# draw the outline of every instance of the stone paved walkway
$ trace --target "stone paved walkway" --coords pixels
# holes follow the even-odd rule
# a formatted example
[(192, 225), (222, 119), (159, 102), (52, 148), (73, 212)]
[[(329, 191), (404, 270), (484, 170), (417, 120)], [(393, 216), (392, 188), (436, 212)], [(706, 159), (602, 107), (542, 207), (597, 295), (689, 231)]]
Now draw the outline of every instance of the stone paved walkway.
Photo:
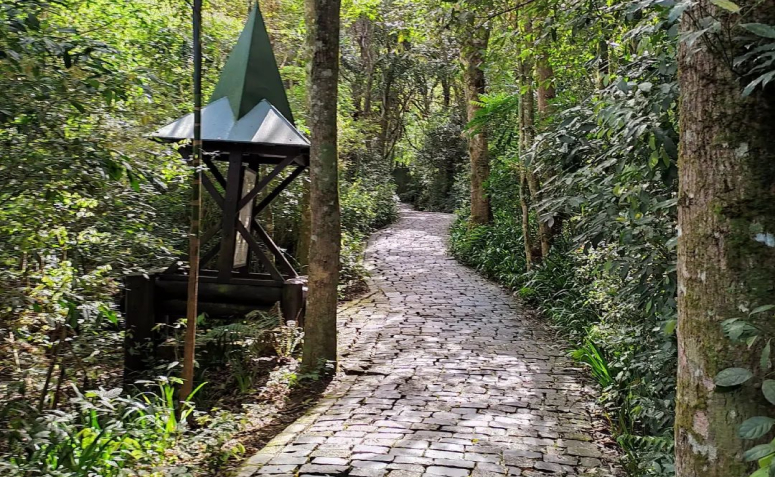
[(570, 361), (554, 334), (522, 311), (509, 294), (448, 256), (446, 246), (452, 215), (418, 212), (403, 208), (399, 223), (374, 235), (367, 253), (372, 293), (340, 310), (342, 375), (333, 382), (325, 398), (307, 415), (292, 425), (260, 452), (249, 459), (239, 475), (331, 475), (408, 477), (421, 476), (617, 476), (615, 453), (597, 443), (606, 440), (603, 423), (595, 416), (593, 392), (584, 385), (581, 371)]

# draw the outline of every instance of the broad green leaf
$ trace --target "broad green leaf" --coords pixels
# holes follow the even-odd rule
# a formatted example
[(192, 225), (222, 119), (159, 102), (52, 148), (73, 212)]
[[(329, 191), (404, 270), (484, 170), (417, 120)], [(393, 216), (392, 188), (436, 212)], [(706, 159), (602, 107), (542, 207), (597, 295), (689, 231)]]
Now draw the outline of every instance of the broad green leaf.
[(775, 308), (775, 305), (769, 304), (770, 305), (766, 305), (760, 306), (751, 311), (749, 315), (752, 315), (764, 312), (772, 309)]
[(740, 11), (740, 6), (729, 0), (711, 0), (711, 3), (732, 13), (736, 13)]
[(770, 354), (771, 356), (771, 349), (770, 340), (768, 340), (762, 351), (760, 361), (760, 366), (762, 370), (766, 370), (770, 369), (771, 365)]
[(760, 23), (750, 23), (746, 24), (742, 24), (741, 26), (752, 33), (762, 37), (768, 38), (775, 39), (775, 26), (768, 25)]
[(770, 443), (758, 445), (748, 450), (744, 453), (744, 457), (745, 461), (749, 462), (756, 461), (763, 458), (772, 453), (775, 452), (775, 447)]
[(753, 374), (748, 369), (742, 368), (727, 368), (718, 373), (715, 379), (715, 384), (720, 387), (731, 387), (741, 385), (753, 377)]
[(768, 379), (763, 382), (762, 387), (762, 391), (765, 397), (771, 404), (775, 404), (775, 380)]
[(664, 331), (665, 335), (669, 336), (674, 334), (676, 328), (677, 322), (677, 320), (668, 320), (665, 324), (663, 331)]
[(775, 423), (775, 419), (764, 416), (757, 416), (750, 418), (743, 423), (738, 430), (738, 433), (741, 438), (751, 440), (760, 438), (769, 432)]

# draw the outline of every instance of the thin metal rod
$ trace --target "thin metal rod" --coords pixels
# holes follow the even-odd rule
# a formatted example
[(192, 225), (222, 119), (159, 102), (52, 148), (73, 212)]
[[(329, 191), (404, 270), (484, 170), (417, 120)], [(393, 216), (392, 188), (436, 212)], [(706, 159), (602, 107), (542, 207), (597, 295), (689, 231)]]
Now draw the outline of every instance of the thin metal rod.
[(195, 341), (196, 337), (196, 324), (198, 313), (197, 305), (199, 274), (200, 230), (201, 213), (202, 167), (201, 109), (202, 105), (201, 84), (202, 61), (201, 42), (201, 22), (202, 0), (193, 0), (192, 24), (193, 30), (193, 74), (194, 118), (192, 159), (194, 172), (194, 177), (192, 183), (191, 224), (189, 242), (189, 277), (188, 281), (187, 314), (182, 378), (183, 382), (180, 395), (180, 400), (187, 400), (191, 394), (193, 389)]

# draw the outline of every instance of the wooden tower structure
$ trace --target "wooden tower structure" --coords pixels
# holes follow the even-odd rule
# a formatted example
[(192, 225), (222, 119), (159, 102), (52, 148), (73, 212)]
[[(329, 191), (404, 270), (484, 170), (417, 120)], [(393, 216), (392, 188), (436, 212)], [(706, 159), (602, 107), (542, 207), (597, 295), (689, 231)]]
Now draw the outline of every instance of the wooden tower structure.
[[(238, 316), (257, 309), (267, 309), (279, 303), (285, 320), (302, 321), (306, 291), (306, 277), (301, 277), (258, 220), (260, 213), (309, 166), (309, 142), (295, 127), (293, 117), (261, 14), (256, 3), (245, 26), (221, 73), (219, 81), (209, 102), (202, 110), (203, 185), (208, 194), (220, 210), (220, 221), (201, 236), (202, 250), (198, 298), (200, 311), (213, 316)], [(127, 327), (126, 368), (129, 372), (142, 369), (142, 357), (133, 351), (152, 338), (154, 326), (185, 314), (188, 273), (186, 256), (163, 272), (149, 275), (127, 277), (125, 305)], [(151, 136), (158, 141), (181, 144), (180, 151), (186, 160), (191, 159), (194, 117), (189, 114), (161, 128)]]

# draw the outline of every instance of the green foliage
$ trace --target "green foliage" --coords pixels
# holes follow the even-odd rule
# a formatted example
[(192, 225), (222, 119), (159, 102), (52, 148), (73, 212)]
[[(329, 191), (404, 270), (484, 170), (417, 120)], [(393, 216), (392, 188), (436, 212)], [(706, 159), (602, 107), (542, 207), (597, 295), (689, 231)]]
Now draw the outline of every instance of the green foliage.
[[(3, 455), (0, 464), (3, 475), (13, 476), (40, 475), (69, 477), (98, 475), (107, 477), (125, 475), (129, 469), (153, 472), (160, 465), (178, 466), (173, 449), (193, 444), (197, 438), (188, 430), (187, 419), (195, 411), (188, 400), (179, 412), (176, 408), (174, 382), (162, 379), (156, 385), (156, 389), (131, 396), (122, 394), (120, 389), (99, 389), (81, 394), (76, 390), (71, 402), (72, 412), (52, 411), (40, 412), (26, 405), (24, 401), (14, 401), (3, 404), (2, 414), (11, 425), (1, 433)], [(222, 434), (229, 431), (223, 424), (207, 426), (207, 434)]]
[(399, 185), (399, 195), (403, 201), (411, 203), (420, 210), (452, 212), (462, 204), (454, 192), (455, 185), (459, 182), (466, 184), (467, 180), (459, 175), (467, 167), (467, 150), (463, 135), (463, 121), (458, 116), (429, 118), (427, 128), (421, 131), (421, 146), (414, 153), (408, 168), (410, 175), (405, 183)]
[[(763, 341), (763, 345), (759, 345), (760, 357), (758, 361), (759, 369), (764, 374), (764, 378), (749, 382), (754, 378), (754, 374), (750, 368), (732, 367), (723, 369), (714, 377), (717, 392), (728, 392), (745, 385), (749, 386), (753, 385), (761, 388), (762, 395), (770, 404), (775, 405), (775, 380), (772, 379), (771, 344), (772, 338), (766, 335), (763, 331), (744, 319), (732, 318), (722, 322), (722, 330), (732, 343), (752, 348)], [(765, 477), (775, 472), (775, 438), (768, 443), (755, 446), (746, 451), (743, 457), (746, 462), (758, 461), (759, 469), (750, 477)], [(754, 416), (745, 420), (738, 429), (738, 435), (744, 440), (759, 440), (770, 433), (775, 425), (775, 419), (767, 416)], [(770, 312), (775, 309), (775, 305), (768, 304), (759, 306), (748, 312), (748, 319), (760, 314)]]
[(398, 204), (393, 183), (373, 180), (357, 179), (351, 183), (343, 182), (340, 192), (340, 200), (342, 227), (342, 246), (340, 256), (340, 290), (345, 290), (358, 284), (367, 273), (361, 262), (369, 234), (380, 228), (384, 227), (395, 221), (398, 216)]
[(586, 341), (581, 347), (576, 349), (571, 355), (574, 359), (588, 365), (594, 377), (602, 387), (606, 388), (614, 383), (611, 373), (608, 366), (608, 361), (604, 356), (601, 350), (591, 341)]

